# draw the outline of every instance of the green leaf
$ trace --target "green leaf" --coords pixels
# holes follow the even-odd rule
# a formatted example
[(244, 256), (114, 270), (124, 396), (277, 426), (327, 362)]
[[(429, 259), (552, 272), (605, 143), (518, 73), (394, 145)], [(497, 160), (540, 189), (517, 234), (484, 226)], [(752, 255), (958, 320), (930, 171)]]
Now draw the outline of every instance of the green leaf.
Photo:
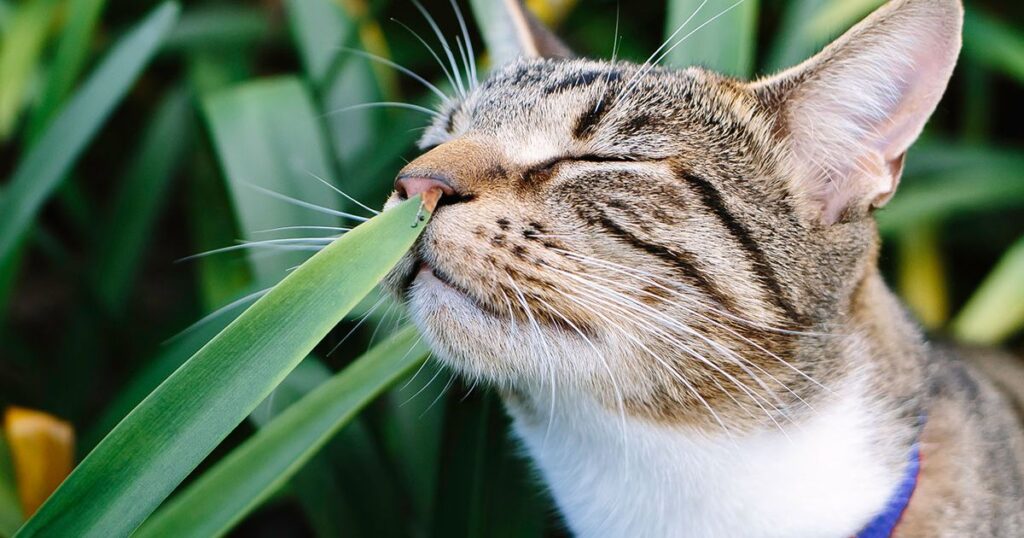
[(1020, 171), (1024, 169), (1024, 153), (999, 149), (924, 142), (912, 149), (908, 154), (906, 169), (901, 186), (893, 200), (876, 215), (881, 233), (888, 235), (924, 224), (937, 222), (955, 215), (1012, 207), (1024, 207), (1024, 182), (1020, 181)]
[(418, 224), (421, 207), (417, 196), (359, 226), (312, 257), (275, 286), (157, 388), (97, 446), (21, 531), (18, 536), (121, 536), (132, 532), (187, 475), (240, 423), (362, 297), (375, 286), (408, 249), (425, 226)]
[(143, 366), (125, 386), (121, 387), (91, 428), (80, 438), (79, 449), (83, 451), (89, 451), (122, 420), (151, 392), (156, 388), (186, 361), (229, 324), (242, 311), (241, 307), (223, 312), (219, 315), (185, 331), (168, 342), (153, 356), (148, 358)]
[(206, 473), (159, 512), (139, 530), (136, 536), (220, 536), (297, 471), (321, 447), (364, 406), (394, 382), (416, 368), (424, 359), (427, 353), (414, 328), (406, 328), (371, 350), (351, 365), (289, 408)]
[(97, 294), (102, 304), (110, 311), (120, 313), (124, 308), (136, 276), (141, 259), (156, 220), (165, 201), (170, 180), (185, 154), (194, 130), (191, 99), (187, 91), (180, 87), (171, 90), (155, 111), (150, 123), (141, 135), (139, 144), (122, 179), (108, 218), (102, 226), (97, 249), (94, 277)]
[(293, 38), (301, 54), (305, 71), (317, 85), (323, 82), (332, 64), (355, 27), (354, 21), (348, 17), (338, 4), (330, 0), (285, 0)]
[(55, 2), (51, 0), (31, 0), (22, 3), (14, 9), (5, 25), (5, 31), (0, 37), (0, 88), (0, 141), (5, 140), (12, 133), (25, 102), (25, 93), (35, 72), (53, 15)]
[(712, 0), (699, 10), (704, 0), (669, 0), (665, 32), (667, 43), (665, 64), (681, 67), (698, 65), (726, 75), (747, 78), (753, 73), (759, 5), (759, 0)]
[(276, 25), (271, 24), (265, 11), (251, 7), (245, 7), (227, 4), (200, 5), (200, 6), (186, 10), (165, 41), (163, 50), (168, 52), (194, 54), (201, 52), (235, 52), (277, 38)]
[(768, 55), (767, 70), (777, 71), (800, 63), (818, 52), (833, 39), (849, 28), (874, 9), (882, 4), (884, 0), (844, 0), (840, 2), (829, 0), (794, 0), (789, 2), (777, 35)]
[(1024, 328), (1024, 238), (1022, 238), (1004, 255), (995, 268), (978, 289), (952, 323), (952, 332), (961, 341), (979, 344), (994, 345), (1003, 341)]
[(29, 124), (29, 139), (34, 141), (73, 88), (85, 64), (97, 22), (105, 4), (106, 0), (71, 0), (65, 17), (66, 23), (61, 32), (55, 56), (48, 70), (48, 75)]
[[(310, 210), (272, 197), (264, 189), (330, 208), (337, 206), (337, 195), (316, 178), (330, 178), (327, 154), (314, 106), (307, 90), (297, 78), (285, 77), (248, 83), (216, 93), (204, 99), (204, 110), (224, 174), (229, 180), (228, 186), (244, 239), (254, 241), (269, 239), (256, 231), (294, 225), (338, 226), (337, 217)], [(265, 258), (266, 252), (250, 248), (249, 255), (259, 286), (268, 286), (278, 281), (287, 270), (308, 258), (308, 252), (277, 252)], [(294, 232), (276, 237), (329, 235)]]
[(0, 263), (7, 259), (21, 240), (40, 208), (72, 166), (114, 107), (126, 93), (155, 52), (164, 36), (174, 23), (178, 12), (177, 3), (164, 3), (117, 43), (78, 91), (74, 95), (17, 166), (0, 202)]
[(1024, 83), (1024, 36), (1021, 31), (995, 18), (972, 9), (968, 9), (965, 14), (964, 27), (964, 54), (983, 64), (1014, 78), (1020, 83)]

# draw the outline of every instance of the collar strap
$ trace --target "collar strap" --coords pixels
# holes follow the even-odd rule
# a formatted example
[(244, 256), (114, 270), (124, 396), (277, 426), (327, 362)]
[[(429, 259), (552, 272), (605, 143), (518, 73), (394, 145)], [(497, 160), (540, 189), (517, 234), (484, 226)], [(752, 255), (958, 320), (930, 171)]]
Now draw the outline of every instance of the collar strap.
[(921, 455), (919, 442), (915, 442), (911, 449), (909, 461), (902, 481), (887, 503), (883, 512), (877, 516), (853, 538), (891, 538), (907, 507), (918, 482), (921, 464)]

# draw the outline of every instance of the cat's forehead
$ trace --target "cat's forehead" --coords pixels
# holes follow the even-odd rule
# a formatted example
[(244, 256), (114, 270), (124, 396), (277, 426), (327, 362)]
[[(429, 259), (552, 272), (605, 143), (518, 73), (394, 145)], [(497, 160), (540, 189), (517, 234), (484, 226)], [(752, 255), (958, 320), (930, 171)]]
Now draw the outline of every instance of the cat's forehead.
[(462, 136), (485, 137), (499, 141), (511, 152), (527, 161), (542, 161), (560, 153), (591, 150), (668, 152), (676, 149), (683, 140), (705, 131), (707, 119), (725, 113), (721, 80), (699, 69), (673, 70), (624, 62), (609, 62), (579, 59), (562, 60), (540, 59), (520, 59), (495, 71), (465, 98), (448, 104), (443, 115), (426, 134), (422, 143), (429, 146)]

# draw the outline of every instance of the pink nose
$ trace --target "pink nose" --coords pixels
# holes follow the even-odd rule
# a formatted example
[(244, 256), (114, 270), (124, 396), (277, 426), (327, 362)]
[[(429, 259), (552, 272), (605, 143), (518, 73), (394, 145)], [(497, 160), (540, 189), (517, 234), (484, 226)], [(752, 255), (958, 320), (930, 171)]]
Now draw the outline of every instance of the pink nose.
[(406, 177), (400, 177), (395, 183), (395, 189), (402, 199), (407, 199), (434, 189), (440, 189), (444, 196), (455, 196), (455, 190), (446, 182), (435, 178), (415, 176), (410, 176)]

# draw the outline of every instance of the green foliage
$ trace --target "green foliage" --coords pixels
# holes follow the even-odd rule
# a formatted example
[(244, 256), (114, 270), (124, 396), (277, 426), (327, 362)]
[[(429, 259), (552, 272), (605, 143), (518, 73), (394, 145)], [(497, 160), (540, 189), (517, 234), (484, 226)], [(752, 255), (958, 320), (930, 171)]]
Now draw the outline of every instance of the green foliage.
[(418, 221), (419, 199), (415, 197), (329, 245), (289, 275), (172, 374), (103, 439), (20, 532), (19, 536), (73, 535), (90, 536), (124, 535), (134, 530), (179, 483), (193, 470), (378, 282), (408, 249), (423, 227)]
[[(386, 537), (559, 536), (551, 505), (521, 459), (495, 394), (467, 388), (434, 361), (423, 363), (424, 345), (408, 326), (404, 307), (373, 287), (418, 234), (413, 201), (331, 240), (380, 208), (428, 118), (406, 109), (352, 108), (373, 101), (402, 101), (432, 108), (439, 100), (416, 81), (382, 63), (404, 65), (448, 92), (453, 84), (433, 57), (448, 61), (429, 24), (410, 1), (287, 0), (281, 4), (196, 0), (180, 11), (174, 3), (107, 6), (105, 0), (0, 0), (0, 401), (63, 413), (76, 426), (82, 463), (19, 535), (113, 536), (130, 534), (210, 536), (268, 526), (319, 536)], [(882, 267), (930, 329), (964, 341), (1020, 346), (1024, 324), (1024, 193), (1020, 87), (1024, 80), (1023, 6), (983, 0), (967, 0), (963, 57), (948, 94), (921, 142), (910, 151), (899, 193), (877, 216), (886, 243)], [(747, 79), (801, 62), (883, 0), (674, 0), (644, 5), (606, 0), (534, 0), (580, 54), (609, 58), (619, 28), (618, 58), (642, 62), (675, 32), (663, 63), (676, 67), (697, 64)], [(482, 73), (514, 54), (503, 42), (512, 31), (509, 21), (495, 15), (497, 0), (461, 0)], [(0, 536), (9, 536), (23, 523), (6, 454), (0, 444)], [(459, 23), (448, 0), (423, 1), (459, 60)], [(435, 49), (434, 54), (391, 18), (407, 25)], [(385, 62), (371, 61), (349, 49), (366, 50)]]
[(423, 361), (427, 353), (415, 329), (410, 327), (400, 331), (291, 406), (184, 491), (142, 527), (136, 536), (145, 537), (176, 536), (204, 536), (221, 534), (292, 475), (339, 429), (383, 389), (405, 375), (412, 373)]

